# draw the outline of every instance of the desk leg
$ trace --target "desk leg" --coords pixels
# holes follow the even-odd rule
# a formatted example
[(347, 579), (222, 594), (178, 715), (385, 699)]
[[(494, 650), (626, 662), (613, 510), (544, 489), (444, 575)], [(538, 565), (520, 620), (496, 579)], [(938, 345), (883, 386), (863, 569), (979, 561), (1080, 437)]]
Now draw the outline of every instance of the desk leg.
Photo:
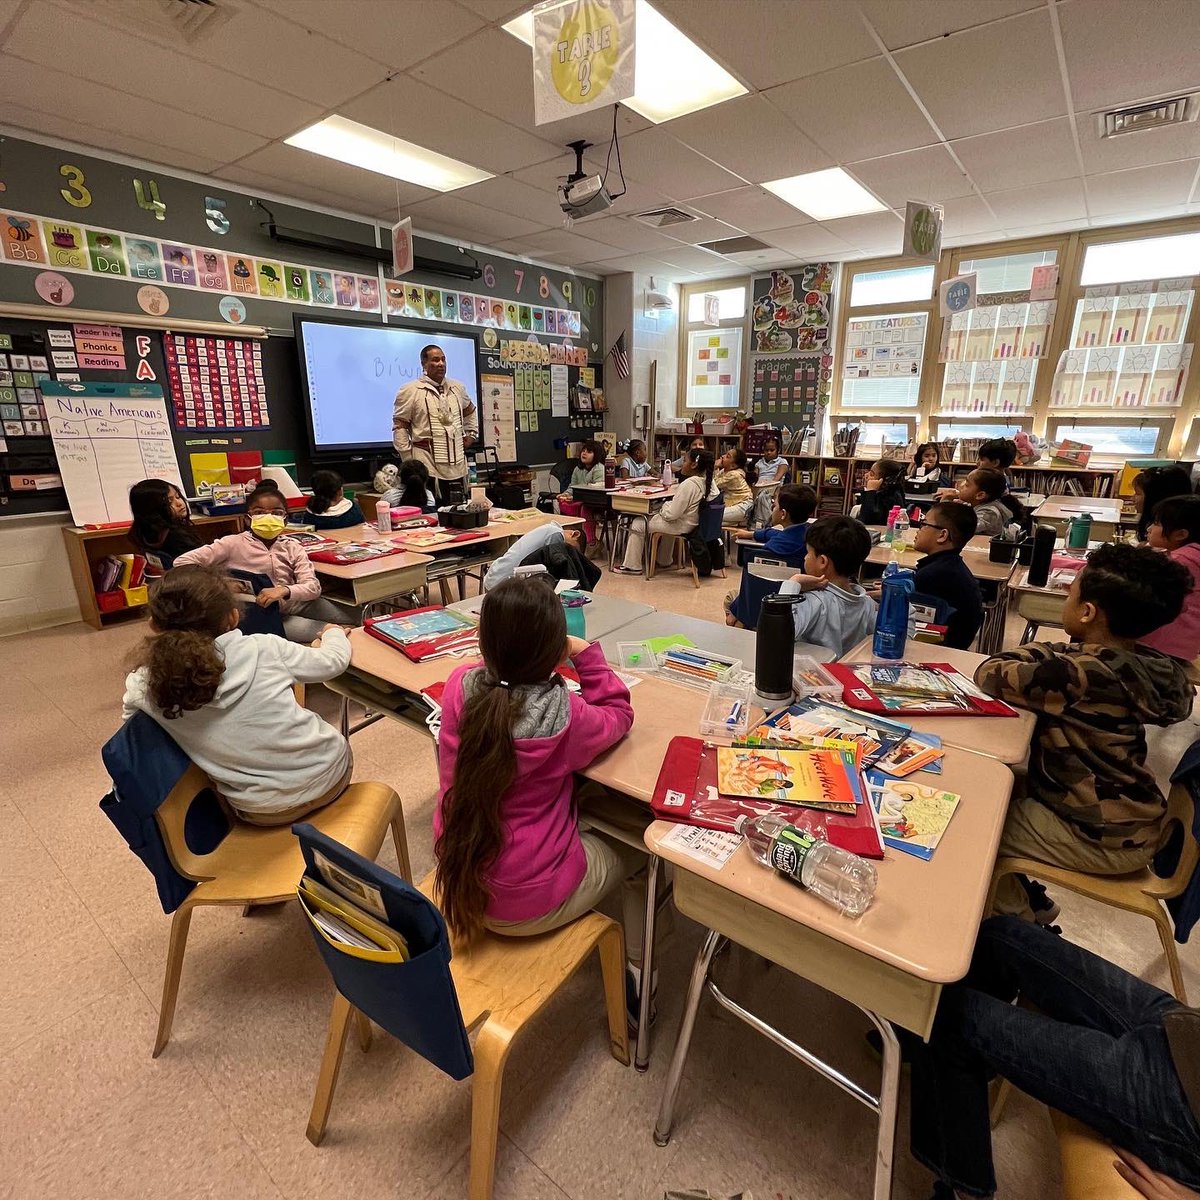
[(716, 931), (709, 931), (696, 957), (675, 1048), (665, 1084), (653, 1135), (656, 1145), (667, 1146), (673, 1126), (676, 1099), (694, 1028), (695, 1019), (713, 958), (725, 939)]
[(643, 955), (639, 1001), (639, 1018), (635, 1052), (635, 1068), (642, 1073), (648, 1069), (650, 1033), (650, 1017), (653, 995), (653, 977), (655, 953), (655, 936), (658, 883), (662, 869), (661, 858), (650, 854), (647, 865), (647, 896), (643, 935)]
[(343, 737), (349, 739), (351, 731), (350, 726), (349, 709), (350, 703), (348, 695), (343, 694), (340, 696), (339, 717), (339, 729)]
[(865, 1009), (863, 1010), (879, 1032), (882, 1040), (882, 1067), (880, 1091), (878, 1101), (878, 1129), (873, 1200), (891, 1200), (895, 1134), (901, 1070), (901, 1052), (896, 1034), (890, 1022)]

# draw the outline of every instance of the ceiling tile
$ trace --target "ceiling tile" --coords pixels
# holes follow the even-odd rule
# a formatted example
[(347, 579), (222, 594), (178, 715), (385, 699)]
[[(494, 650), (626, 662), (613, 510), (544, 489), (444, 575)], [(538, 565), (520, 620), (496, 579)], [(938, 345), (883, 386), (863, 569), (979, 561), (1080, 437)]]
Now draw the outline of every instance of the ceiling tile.
[(755, 233), (762, 230), (782, 228), (791, 224), (804, 223), (808, 218), (764, 189), (753, 187), (743, 187), (691, 200), (689, 207), (726, 221), (749, 233)]
[(976, 28), (896, 53), (896, 62), (947, 139), (966, 137), (1064, 115), (1067, 110), (1049, 18), (1044, 8), (994, 25)]
[(689, 270), (704, 272), (719, 268), (722, 264), (727, 268), (729, 263), (722, 256), (700, 249), (680, 244), (673, 248), (655, 254), (669, 265)]
[(896, 0), (860, 0), (860, 5), (866, 17), (889, 49), (895, 50), (1044, 5), (1044, 0), (970, 0), (969, 4), (960, 0)]
[(878, 49), (851, 6), (839, 0), (806, 0), (802, 5), (721, 0), (658, 0), (655, 6), (694, 41), (735, 74), (760, 89), (877, 55)]
[[(270, 11), (241, 6), (230, 21), (207, 32), (203, 38), (189, 44), (188, 53), (251, 79), (268, 81), (279, 90), (293, 93), (327, 109), (334, 107), (362, 91), (384, 76), (377, 54), (355, 52), (334, 39), (318, 36)], [(384, 39), (393, 24), (379, 20), (379, 7), (375, 7), (375, 27)], [(350, 6), (345, 0), (339, 0), (337, 5), (324, 5), (325, 12), (345, 14)]]
[(1059, 7), (1064, 52), (1075, 106), (1080, 109), (1111, 107), (1200, 87), (1200, 65), (1196, 53), (1200, 40), (1200, 6), (1192, 0), (1156, 0), (1150, 5), (1132, 6), (1129, 0), (1091, 0)]
[(835, 260), (844, 258), (853, 250), (847, 243), (819, 225), (809, 225), (764, 232), (757, 236), (763, 240), (795, 257), (798, 262), (815, 261), (828, 257)]
[(809, 137), (841, 162), (851, 162), (929, 145), (937, 141), (936, 135), (886, 61), (879, 59), (827, 72), (773, 89), (767, 94), (773, 104), (790, 117)]
[(608, 274), (630, 272), (651, 273), (670, 278), (675, 269), (669, 264), (648, 254), (642, 254), (601, 261), (595, 264), (599, 269)]
[(543, 226), (562, 225), (565, 219), (555, 194), (550, 190), (537, 188), (507, 176), (498, 176), (466, 188), (457, 190), (454, 194), (459, 198), (539, 223)]
[(542, 228), (537, 222), (499, 212), (462, 200), (450, 193), (430, 199), (409, 207), (415, 226), (420, 227), (427, 218), (435, 229), (449, 226), (456, 230), (468, 231), (475, 241), (511, 239), (539, 232)]
[[(211, 173), (221, 165), (219, 160), (141, 139), (134, 134), (99, 129), (70, 118), (57, 117), (42, 110), (37, 111), (6, 102), (3, 110), (5, 123), (35, 135), (41, 135), (84, 144), (156, 165), (170, 166), (202, 174)], [(0, 72), (4, 71), (4, 61), (0, 56)]]
[(341, 115), (497, 174), (510, 172), (551, 158), (560, 153), (560, 148), (526, 133), (446, 94), (439, 93), (435, 99), (424, 83), (402, 73), (339, 108)]
[(166, 108), (162, 104), (121, 93), (96, 82), (85, 87), (65, 87), (59, 73), (5, 55), (0, 57), (0, 103), (5, 109), (12, 104), (98, 129), (109, 130), (120, 136), (131, 130), (153, 131), (153, 141), (195, 155), (225, 163), (267, 144), (264, 138), (202, 117)]
[(441, 0), (435, 4), (408, 1), (402, 5), (383, 3), (377, 0), (276, 0), (258, 0), (287, 20), (396, 69), (404, 69), (458, 41), (482, 26), (481, 16), (457, 4)]
[(972, 194), (971, 182), (962, 172), (944, 146), (938, 145), (853, 163), (846, 169), (883, 201), (893, 207), (900, 207), (910, 200), (922, 200), (939, 203), (949, 199)]
[(1086, 218), (1082, 180), (1073, 179), (987, 194), (987, 198), (1003, 228), (1060, 221)]
[(973, 180), (983, 192), (1077, 177), (1080, 171), (1069, 121), (1066, 117), (956, 141), (951, 145)]
[(786, 116), (761, 95), (751, 94), (678, 118), (666, 127), (671, 136), (752, 182), (761, 182), (833, 166), (833, 159), (796, 130)]
[(666, 247), (674, 247), (677, 243), (657, 230), (630, 219), (606, 215), (577, 222), (575, 228), (583, 235), (614, 248), (619, 252), (642, 251), (659, 252)]
[(890, 212), (863, 215), (823, 222), (821, 228), (851, 246), (868, 251), (873, 254), (902, 253), (904, 220)]
[(1124, 214), (1145, 210), (1170, 208), (1180, 213), (1184, 212), (1192, 191), (1200, 161), (1194, 160), (1089, 176), (1086, 180), (1089, 212), (1093, 218), (1119, 213)]
[(676, 141), (663, 126), (643, 131), (620, 140), (624, 170), (631, 178), (661, 189), (674, 199), (685, 200), (690, 197), (726, 190), (740, 185), (743, 180), (702, 155)]
[(502, 23), (524, 11), (530, 7), (529, 0), (517, 0), (516, 4), (513, 0), (459, 0), (460, 3), (486, 20)]
[(1098, 133), (1096, 117), (1092, 113), (1076, 112), (1076, 122), (1086, 174), (1099, 173), (1180, 160), (1200, 155), (1200, 121), (1101, 139)]
[(386, 216), (375, 212), (362, 211), (362, 206), (357, 209), (349, 204), (346, 195), (328, 192), (308, 184), (278, 179), (269, 175), (240, 166), (230, 166), (222, 169), (216, 177), (220, 182), (228, 181), (242, 191), (254, 196), (274, 196), (280, 199), (311, 204), (373, 219), (395, 221), (394, 211)]
[(427, 189), (345, 164), (277, 142), (241, 159), (234, 166), (297, 185), (317, 189), (323, 193), (342, 197), (342, 207), (355, 211), (374, 212), (394, 206), (406, 206), (436, 194)]
[(964, 197), (949, 199), (944, 202), (944, 236), (948, 238), (961, 239), (965, 237), (976, 238), (981, 235), (1001, 232), (1001, 224), (989, 209), (988, 205), (978, 195), (972, 194)]
[(742, 236), (744, 231), (720, 220), (704, 217), (698, 220), (667, 227), (665, 231), (668, 238), (675, 242), (695, 246), (701, 243)]
[[(54, 74), (65, 73), (79, 83), (119, 84), (119, 90), (186, 113), (193, 113), (270, 138), (285, 137), (321, 117), (323, 108), (163, 47), (133, 42), (127, 34), (100, 21), (92, 21), (76, 12), (45, 3), (28, 7), (12, 29), (5, 43), (5, 53), (39, 65)], [(153, 57), (153, 70), (114, 72), (112, 63), (131, 53)]]
[(524, 253), (545, 257), (556, 257), (563, 254), (570, 255), (578, 261), (595, 261), (623, 256), (620, 250), (582, 235), (572, 230), (557, 228), (543, 231), (517, 239), (524, 248)]

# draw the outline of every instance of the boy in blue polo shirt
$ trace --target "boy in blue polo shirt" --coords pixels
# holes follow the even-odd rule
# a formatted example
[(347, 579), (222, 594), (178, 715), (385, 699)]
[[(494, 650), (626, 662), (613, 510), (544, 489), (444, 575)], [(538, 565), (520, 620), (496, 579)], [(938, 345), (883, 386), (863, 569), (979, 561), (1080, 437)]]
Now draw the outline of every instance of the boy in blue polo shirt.
[[(809, 520), (817, 506), (817, 496), (813, 488), (803, 485), (783, 485), (776, 495), (771, 527), (759, 530), (743, 530), (738, 532), (737, 539), (740, 544), (756, 543), (752, 557), (768, 556), (780, 559), (789, 566), (803, 569)], [(752, 623), (747, 617), (747, 603), (746, 592), (748, 572), (743, 571), (741, 589), (737, 592), (730, 591), (725, 598), (726, 624), (751, 627)]]

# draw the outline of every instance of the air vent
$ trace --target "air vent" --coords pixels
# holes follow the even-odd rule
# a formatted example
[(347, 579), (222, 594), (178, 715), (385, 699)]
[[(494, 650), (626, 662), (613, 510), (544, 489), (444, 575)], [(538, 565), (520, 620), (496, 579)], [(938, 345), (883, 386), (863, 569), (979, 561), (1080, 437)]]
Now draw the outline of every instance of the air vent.
[(633, 219), (649, 226), (659, 228), (692, 222), (699, 219), (696, 215), (688, 213), (683, 210), (672, 207), (665, 207), (633, 215)]
[(771, 249), (769, 245), (751, 236), (743, 235), (706, 243), (699, 243), (701, 248), (723, 255), (733, 255), (751, 253)]
[(1097, 115), (1098, 133), (1101, 139), (1109, 138), (1156, 128), (1195, 122), (1200, 106), (1197, 102), (1197, 96), (1193, 94), (1105, 112)]
[[(106, 0), (104, 18), (108, 25), (165, 43), (192, 45), (203, 40), (240, 12), (238, 0), (152, 0)], [(65, 0), (70, 7), (93, 18), (96, 14), (95, 0)]]

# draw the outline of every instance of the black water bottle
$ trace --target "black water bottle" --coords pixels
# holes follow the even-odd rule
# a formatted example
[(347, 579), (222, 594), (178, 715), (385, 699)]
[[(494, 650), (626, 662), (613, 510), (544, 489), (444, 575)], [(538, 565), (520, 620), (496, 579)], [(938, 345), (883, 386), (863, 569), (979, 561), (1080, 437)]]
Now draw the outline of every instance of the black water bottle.
[(755, 686), (757, 694), (765, 700), (783, 703), (790, 701), (793, 695), (793, 659), (795, 636), (793, 605), (804, 598), (800, 595), (771, 595), (763, 598), (756, 631)]
[(1034, 532), (1033, 539), (1033, 548), (1027, 576), (1028, 582), (1031, 586), (1044, 587), (1048, 581), (1051, 561), (1055, 549), (1057, 533), (1054, 527), (1046, 524), (1038, 524)]

